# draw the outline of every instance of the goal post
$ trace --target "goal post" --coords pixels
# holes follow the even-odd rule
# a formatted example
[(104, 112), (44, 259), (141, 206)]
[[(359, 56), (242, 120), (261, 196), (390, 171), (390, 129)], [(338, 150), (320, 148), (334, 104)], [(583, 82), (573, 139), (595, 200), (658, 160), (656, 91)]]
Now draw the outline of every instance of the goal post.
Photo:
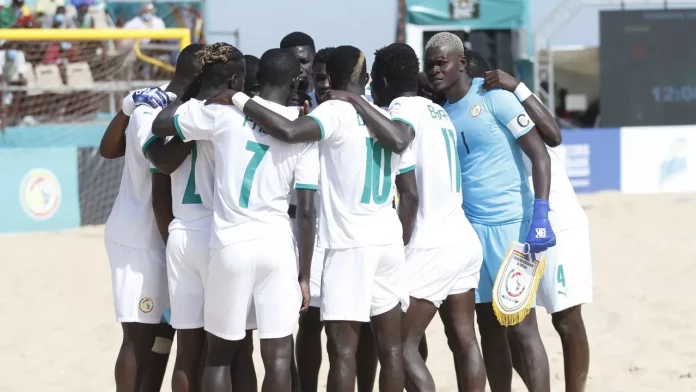
[(178, 40), (180, 51), (191, 43), (191, 31), (185, 28), (168, 28), (155, 30), (151, 29), (0, 29), (0, 40), (17, 41), (99, 41), (112, 40), (135, 39), (174, 40)]

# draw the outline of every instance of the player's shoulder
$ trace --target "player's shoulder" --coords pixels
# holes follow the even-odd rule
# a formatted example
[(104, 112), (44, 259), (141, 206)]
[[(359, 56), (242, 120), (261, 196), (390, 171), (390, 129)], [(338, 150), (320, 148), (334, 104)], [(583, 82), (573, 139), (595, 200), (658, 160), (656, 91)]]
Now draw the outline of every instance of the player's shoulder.
[(292, 120), (296, 119), (299, 115), (299, 107), (295, 106), (286, 106), (273, 102), (264, 99), (259, 96), (255, 96), (252, 100), (269, 109), (279, 114), (288, 119)]

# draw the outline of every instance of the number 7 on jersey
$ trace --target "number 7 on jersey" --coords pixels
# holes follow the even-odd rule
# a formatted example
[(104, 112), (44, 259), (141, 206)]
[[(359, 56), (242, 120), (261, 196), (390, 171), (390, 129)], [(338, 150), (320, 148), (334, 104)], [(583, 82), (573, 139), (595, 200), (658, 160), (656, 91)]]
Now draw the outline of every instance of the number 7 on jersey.
[(241, 208), (248, 208), (250, 193), (256, 171), (258, 167), (270, 146), (250, 141), (247, 141), (246, 150), (253, 152), (253, 154), (245, 170), (239, 200), (239, 204)]

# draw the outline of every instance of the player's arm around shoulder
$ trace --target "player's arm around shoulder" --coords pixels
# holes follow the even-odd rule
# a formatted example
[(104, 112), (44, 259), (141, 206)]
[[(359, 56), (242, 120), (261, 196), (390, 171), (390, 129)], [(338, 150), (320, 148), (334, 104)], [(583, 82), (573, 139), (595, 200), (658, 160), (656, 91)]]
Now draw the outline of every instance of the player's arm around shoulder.
[(177, 100), (161, 110), (153, 122), (152, 127), (152, 131), (154, 135), (161, 137), (173, 136), (177, 134), (177, 128), (175, 122), (175, 117), (179, 108), (184, 104), (181, 100)]
[(252, 120), (262, 128), (268, 134), (275, 138), (287, 143), (297, 143), (315, 141), (321, 140), (322, 133), (321, 126), (310, 116), (304, 116), (291, 120), (281, 115), (251, 99), (243, 93), (239, 92), (233, 92), (231, 102)]
[(119, 111), (109, 123), (100, 143), (99, 151), (101, 156), (105, 159), (113, 159), (121, 157), (125, 155), (126, 145), (126, 139), (125, 132), (129, 124), (130, 117), (126, 115), (123, 111)]
[(161, 172), (168, 175), (174, 172), (182, 164), (193, 148), (196, 142), (186, 143), (177, 135), (173, 137), (167, 143), (163, 138), (158, 138), (149, 144), (145, 151), (146, 158)]
[(556, 147), (561, 144), (562, 140), (560, 129), (553, 116), (537, 97), (532, 93), (526, 85), (505, 72), (501, 70), (486, 71), (484, 89), (488, 90), (498, 88), (513, 93), (521, 103), (536, 126), (545, 144), (551, 147)]

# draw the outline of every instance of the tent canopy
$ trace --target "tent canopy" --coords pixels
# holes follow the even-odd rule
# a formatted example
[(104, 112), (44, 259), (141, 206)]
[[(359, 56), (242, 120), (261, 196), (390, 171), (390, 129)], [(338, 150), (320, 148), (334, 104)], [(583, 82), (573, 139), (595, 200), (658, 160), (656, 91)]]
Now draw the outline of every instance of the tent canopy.
[(406, 0), (407, 16), (408, 23), (419, 25), (449, 26), (453, 28), (464, 27), (483, 30), (494, 29), (518, 29), (528, 27), (530, 18), (528, 0)]

